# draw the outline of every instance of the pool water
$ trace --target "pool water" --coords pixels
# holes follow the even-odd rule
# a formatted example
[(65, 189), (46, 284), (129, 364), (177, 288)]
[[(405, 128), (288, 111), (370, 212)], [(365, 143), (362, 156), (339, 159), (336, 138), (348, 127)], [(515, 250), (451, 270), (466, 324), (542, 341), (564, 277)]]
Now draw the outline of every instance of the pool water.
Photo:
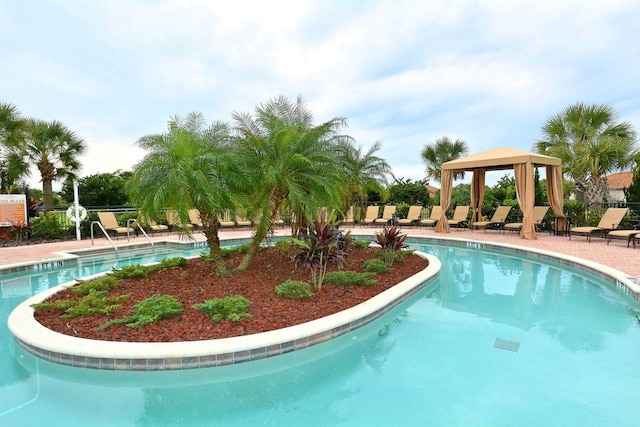
[[(636, 398), (640, 392), (640, 329), (638, 304), (619, 294), (602, 280), (556, 263), (442, 244), (412, 243), (412, 247), (437, 256), (443, 262), (440, 277), (407, 302), (363, 328), (329, 342), (281, 356), (233, 366), (177, 372), (119, 372), (72, 368), (39, 360), (16, 347), (5, 323), (11, 309), (28, 297), (9, 285), (0, 302), (0, 425), (95, 426), (219, 425), (410, 426), (472, 426), (638, 425)], [(66, 279), (78, 273), (57, 271), (29, 277), (30, 294), (56, 284), (53, 276)]]

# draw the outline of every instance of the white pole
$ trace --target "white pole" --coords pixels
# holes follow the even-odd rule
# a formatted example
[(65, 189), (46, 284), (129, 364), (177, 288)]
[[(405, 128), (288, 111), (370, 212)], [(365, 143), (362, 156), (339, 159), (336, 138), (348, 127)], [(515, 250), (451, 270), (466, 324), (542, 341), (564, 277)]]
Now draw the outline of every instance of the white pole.
[(76, 237), (77, 241), (80, 241), (81, 239), (80, 225), (81, 221), (79, 211), (79, 204), (78, 185), (77, 180), (74, 180), (73, 185), (74, 193), (74, 197), (75, 215)]

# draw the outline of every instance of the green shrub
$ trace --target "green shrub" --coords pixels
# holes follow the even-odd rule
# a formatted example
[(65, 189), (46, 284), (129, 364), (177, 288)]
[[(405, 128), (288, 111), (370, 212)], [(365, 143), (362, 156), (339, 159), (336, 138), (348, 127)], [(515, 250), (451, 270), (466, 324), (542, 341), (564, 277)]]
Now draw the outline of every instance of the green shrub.
[(73, 292), (84, 295), (88, 295), (92, 290), (101, 291), (108, 291), (113, 289), (117, 289), (121, 281), (117, 278), (113, 276), (107, 275), (108, 276), (103, 276), (86, 281), (78, 280), (78, 283), (74, 286), (69, 289)]
[(48, 240), (64, 238), (72, 235), (71, 231), (72, 227), (68, 226), (61, 221), (60, 213), (54, 212), (47, 212), (31, 220), (31, 238), (38, 239), (44, 239)]
[(330, 283), (337, 285), (347, 285), (370, 286), (375, 285), (376, 281), (370, 277), (376, 276), (373, 272), (360, 273), (353, 271), (336, 271), (327, 273), (325, 277), (325, 282)]
[(32, 305), (35, 311), (40, 310), (60, 309), (67, 313), (59, 317), (66, 319), (84, 316), (90, 316), (96, 314), (107, 314), (120, 308), (122, 302), (128, 298), (128, 294), (116, 297), (106, 297), (107, 290), (100, 291), (92, 289), (81, 300), (62, 300), (54, 302), (45, 302)]
[(386, 265), (390, 266), (396, 262), (400, 263), (404, 263), (406, 255), (413, 253), (413, 251), (402, 250), (400, 251), (393, 251), (389, 249), (385, 249), (380, 252), (379, 257)]
[(164, 269), (182, 267), (186, 266), (188, 263), (187, 259), (183, 257), (174, 257), (172, 258), (162, 259), (157, 268)]
[(276, 286), (275, 289), (276, 294), (281, 297), (286, 299), (301, 300), (312, 298), (314, 295), (311, 291), (311, 286), (308, 282), (291, 280), (288, 280)]
[(39, 303), (32, 304), (31, 306), (35, 311), (44, 310), (53, 310), (58, 309), (66, 311), (70, 307), (75, 304), (77, 304), (77, 301), (71, 300), (59, 300), (54, 302), (46, 301)]
[(246, 244), (242, 244), (229, 248), (221, 248), (221, 253), (223, 257), (227, 257), (233, 254), (245, 254), (249, 251), (250, 247), (250, 243), (244, 243)]
[(140, 327), (161, 320), (170, 318), (178, 315), (183, 312), (183, 306), (178, 300), (171, 296), (167, 295), (154, 295), (136, 304), (134, 308), (134, 315), (126, 318), (111, 320), (99, 327), (100, 330), (118, 324), (125, 324), (130, 327)]
[(90, 316), (96, 314), (107, 314), (120, 308), (122, 302), (126, 300), (129, 296), (125, 295), (114, 297), (107, 297), (106, 295), (107, 291), (101, 291), (91, 290), (86, 296), (81, 299), (75, 304), (71, 305), (66, 311), (67, 314), (61, 316), (61, 318), (75, 318), (83, 316)]
[(369, 247), (371, 243), (370, 241), (362, 240), (354, 240), (354, 245), (358, 248), (365, 248)]
[(291, 240), (278, 240), (274, 245), (276, 248), (286, 255), (291, 256), (295, 254), (297, 247), (297, 245)]
[(381, 260), (379, 259), (371, 259), (364, 262), (362, 267), (365, 272), (380, 273), (386, 273), (392, 270)]
[(250, 317), (248, 310), (251, 302), (240, 295), (230, 296), (230, 297), (208, 300), (203, 303), (194, 305), (194, 308), (203, 312), (209, 317), (218, 322), (224, 319), (227, 319), (233, 322), (237, 322), (241, 319)]
[[(250, 243), (245, 243), (247, 244), (242, 244), (228, 248), (221, 247), (220, 250), (221, 255), (224, 259), (234, 254), (246, 254), (250, 247)], [(213, 258), (210, 253), (203, 253), (199, 256), (205, 261), (209, 262), (213, 262)]]
[(147, 277), (150, 273), (156, 269), (154, 266), (143, 266), (139, 264), (134, 264), (136, 265), (125, 266), (118, 269), (114, 268), (107, 274), (119, 279), (129, 279), (127, 278), (136, 279), (143, 278)]
[(564, 213), (567, 217), (571, 223), (571, 227), (575, 227), (588, 225), (585, 215), (585, 203), (573, 200), (569, 200), (564, 205)]

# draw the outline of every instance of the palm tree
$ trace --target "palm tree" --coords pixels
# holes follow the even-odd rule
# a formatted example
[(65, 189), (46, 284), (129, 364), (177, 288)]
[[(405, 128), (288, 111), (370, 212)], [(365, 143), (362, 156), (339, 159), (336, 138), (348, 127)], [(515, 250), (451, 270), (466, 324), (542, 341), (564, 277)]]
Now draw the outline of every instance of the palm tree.
[(564, 111), (549, 118), (542, 128), (544, 139), (537, 142), (534, 147), (535, 152), (560, 158), (565, 172), (574, 180), (578, 194), (581, 198), (586, 194), (587, 203), (592, 206), (602, 201), (607, 189), (606, 176), (612, 172), (629, 167), (637, 154), (635, 129), (629, 122), (617, 122), (613, 108), (607, 105), (577, 103), (568, 107)]
[(343, 207), (346, 211), (347, 205), (352, 203), (360, 207), (360, 212), (364, 212), (366, 208), (368, 195), (368, 191), (375, 191), (384, 194), (388, 181), (388, 177), (393, 177), (392, 169), (385, 159), (377, 156), (376, 154), (382, 147), (382, 143), (378, 140), (364, 154), (362, 146), (354, 147), (350, 142), (342, 145), (340, 151), (341, 158), (346, 176), (344, 183), (344, 190), (346, 202)]
[[(426, 164), (426, 176), (435, 180), (441, 183), (441, 169), (443, 163), (457, 159), (468, 154), (468, 144), (463, 140), (458, 139), (452, 142), (446, 135), (433, 143), (425, 145), (421, 153), (421, 157)], [(460, 179), (464, 178), (464, 172), (454, 172), (453, 179)]]
[(8, 165), (10, 178), (18, 179), (30, 176), (31, 172), (31, 166), (36, 165), (41, 177), (43, 196), (43, 203), (46, 208), (53, 208), (53, 191), (52, 184), (54, 180), (72, 179), (76, 178), (76, 172), (80, 169), (81, 165), (78, 158), (86, 150), (85, 141), (58, 121), (46, 122), (33, 119), (29, 119), (27, 133), (24, 139), (15, 141), (9, 146)]
[(156, 219), (161, 217), (164, 209), (168, 208), (176, 211), (182, 224), (189, 224), (188, 211), (194, 208), (199, 211), (204, 233), (218, 274), (225, 274), (227, 270), (221, 254), (218, 231), (220, 227), (219, 216), (227, 209), (236, 209), (235, 189), (240, 187), (241, 176), (235, 172), (236, 159), (235, 152), (229, 144), (230, 129), (226, 123), (215, 122), (210, 126), (206, 127), (206, 121), (201, 113), (193, 112), (184, 119), (177, 117), (170, 118), (166, 133), (143, 136), (136, 144), (149, 152), (136, 166), (127, 187), (131, 199), (140, 209), (141, 216), (145, 219)]
[(16, 106), (8, 103), (0, 103), (0, 192), (7, 191), (13, 182), (9, 168), (9, 158), (13, 147), (21, 145), (26, 138), (27, 122), (21, 115)]
[(248, 189), (247, 210), (257, 223), (250, 249), (238, 269), (245, 269), (283, 210), (290, 210), (298, 221), (304, 221), (314, 217), (321, 206), (339, 206), (339, 186), (343, 177), (336, 147), (349, 138), (336, 133), (347, 124), (344, 118), (335, 118), (315, 126), (312, 116), (300, 96), (294, 103), (280, 96), (256, 107), (254, 115), (234, 113), (233, 117), (239, 134), (238, 143), (246, 173), (252, 182)]

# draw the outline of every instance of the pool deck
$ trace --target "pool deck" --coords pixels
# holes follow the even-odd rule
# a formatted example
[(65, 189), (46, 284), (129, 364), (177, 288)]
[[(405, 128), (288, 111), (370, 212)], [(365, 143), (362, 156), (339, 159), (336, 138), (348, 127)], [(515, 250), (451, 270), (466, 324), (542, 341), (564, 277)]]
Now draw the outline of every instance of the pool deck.
[[(585, 236), (573, 236), (571, 240), (565, 236), (553, 236), (541, 231), (536, 240), (521, 239), (517, 233), (510, 232), (504, 233), (493, 230), (485, 232), (480, 230), (472, 231), (465, 229), (458, 231), (454, 229), (449, 234), (437, 233), (431, 228), (403, 227), (403, 232), (411, 236), (443, 237), (521, 246), (525, 248), (532, 248), (572, 256), (608, 266), (635, 278), (640, 278), (640, 249), (627, 248), (627, 240), (612, 240), (608, 246), (605, 238), (594, 237), (589, 244)], [(56, 259), (60, 257), (62, 252), (90, 248), (110, 247), (109, 242), (105, 238), (95, 239), (93, 246), (90, 239), (13, 247), (0, 247), (0, 268), (10, 265)], [(220, 234), (221, 238), (249, 237), (252, 229), (239, 229), (237, 230), (223, 230)], [(145, 243), (146, 239), (140, 236), (127, 242), (126, 236), (112, 241), (118, 246), (134, 243)], [(356, 233), (375, 233), (381, 227), (357, 227), (345, 227)], [(153, 241), (168, 240), (179, 241), (177, 233), (169, 234), (151, 236)], [(203, 233), (196, 232), (193, 236), (198, 241), (205, 240)], [(276, 229), (276, 235), (286, 233), (288, 229)]]

